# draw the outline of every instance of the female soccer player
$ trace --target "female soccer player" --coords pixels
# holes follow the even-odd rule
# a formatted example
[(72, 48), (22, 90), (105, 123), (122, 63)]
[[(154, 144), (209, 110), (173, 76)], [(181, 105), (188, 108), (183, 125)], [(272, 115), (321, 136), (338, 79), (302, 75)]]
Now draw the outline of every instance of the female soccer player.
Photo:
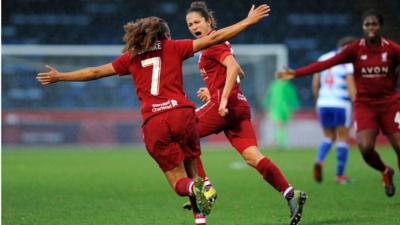
[[(314, 165), (314, 179), (318, 182), (322, 182), (322, 172), (324, 159), (337, 139), (337, 152), (336, 182), (339, 184), (349, 184), (350, 180), (345, 175), (345, 168), (347, 163), (348, 153), (348, 146), (349, 132), (351, 124), (351, 103), (355, 97), (355, 89), (353, 75), (353, 65), (349, 63), (335, 66), (319, 73), (314, 74), (313, 81), (313, 93), (316, 100), (316, 106), (320, 124), (323, 130), (324, 137), (319, 146), (317, 155), (317, 159)], [(322, 55), (318, 60), (321, 61), (329, 58), (336, 54), (342, 48), (356, 39), (352, 37), (343, 37), (338, 41), (336, 49)]]
[(396, 89), (397, 80), (399, 75), (395, 73), (395, 69), (400, 63), (400, 48), (396, 43), (381, 36), (380, 31), (384, 23), (383, 16), (375, 11), (371, 10), (364, 13), (362, 17), (362, 24), (364, 37), (349, 44), (341, 51), (331, 58), (320, 62), (316, 62), (304, 67), (294, 70), (288, 69), (278, 72), (276, 76), (283, 79), (290, 79), (321, 71), (336, 65), (349, 62), (353, 63), (354, 69), (354, 77), (356, 89), (356, 96), (354, 107), (355, 124), (357, 131), (357, 139), (359, 148), (366, 163), (382, 173), (383, 181), (386, 195), (390, 197), (395, 194), (395, 188), (393, 182), (393, 176), (394, 172), (392, 168), (384, 164), (379, 155), (375, 149), (375, 144), (376, 138), (380, 130), (385, 134), (396, 153), (400, 169), (400, 103)]
[(142, 128), (146, 149), (156, 162), (164, 173), (171, 187), (181, 196), (193, 196), (199, 210), (205, 214), (210, 213), (213, 203), (208, 200), (203, 180), (197, 176), (195, 161), (200, 155), (199, 135), (195, 123), (194, 104), (188, 100), (183, 90), (182, 81), (182, 62), (198, 51), (231, 38), (268, 15), (269, 6), (262, 5), (256, 8), (252, 6), (247, 18), (212, 35), (194, 41), (190, 40), (171, 40), (170, 30), (166, 22), (158, 17), (149, 17), (130, 22), (124, 26), (125, 32), (124, 38), (125, 44), (122, 55), (111, 63), (96, 67), (90, 67), (70, 72), (60, 72), (53, 67), (47, 66), (50, 71), (37, 74), (37, 79), (44, 85), (62, 81), (89, 81), (117, 74), (122, 75), (131, 74), (141, 105), (141, 110), (143, 121)]
[[(260, 152), (257, 146), (257, 140), (251, 122), (251, 117), (250, 108), (237, 80), (238, 75), (243, 74), (239, 66), (232, 53), (231, 47), (229, 43), (225, 42), (203, 50), (201, 53), (198, 66), (202, 77), (208, 87), (200, 89), (198, 93), (199, 98), (206, 102), (203, 106), (196, 110), (196, 115), (199, 119), (198, 126), (200, 137), (203, 137), (223, 131), (225, 135), (232, 145), (241, 155), (247, 164), (257, 169), (264, 179), (283, 195), (288, 200), (291, 214), (291, 220), (290, 224), (298, 224), (301, 218), (303, 205), (306, 199), (306, 195), (304, 192), (294, 191), (293, 187), (289, 184), (277, 166)], [(197, 2), (193, 2), (187, 11), (186, 18), (188, 29), (197, 40), (212, 35), (216, 34), (216, 25), (212, 12), (208, 10), (204, 2), (201, 1)], [(199, 175), (205, 177), (200, 160), (198, 160), (198, 167)]]

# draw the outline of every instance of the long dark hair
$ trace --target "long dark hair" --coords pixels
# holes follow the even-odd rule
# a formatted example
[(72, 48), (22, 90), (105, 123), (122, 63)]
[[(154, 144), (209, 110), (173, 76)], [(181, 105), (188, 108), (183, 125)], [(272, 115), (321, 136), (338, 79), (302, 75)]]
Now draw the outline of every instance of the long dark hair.
[(122, 52), (131, 52), (133, 57), (138, 53), (147, 51), (153, 47), (156, 42), (162, 40), (167, 39), (170, 35), (170, 31), (167, 23), (163, 19), (156, 17), (149, 17), (145, 18), (138, 19), (134, 22), (129, 22), (124, 26), (125, 34), (123, 37), (123, 41), (126, 42)]
[(186, 12), (186, 14), (188, 14), (192, 12), (195, 12), (200, 13), (201, 16), (205, 18), (206, 21), (210, 20), (211, 22), (211, 28), (216, 30), (217, 24), (213, 14), (215, 13), (209, 9), (208, 8), (206, 3), (202, 1), (196, 1), (191, 3), (190, 7)]

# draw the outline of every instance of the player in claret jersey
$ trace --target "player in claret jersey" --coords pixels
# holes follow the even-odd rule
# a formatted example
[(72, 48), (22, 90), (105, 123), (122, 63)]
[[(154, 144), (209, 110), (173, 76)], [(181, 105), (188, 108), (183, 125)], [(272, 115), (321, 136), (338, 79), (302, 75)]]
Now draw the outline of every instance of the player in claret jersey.
[[(198, 66), (202, 77), (208, 88), (201, 88), (198, 93), (199, 97), (206, 103), (195, 111), (199, 120), (198, 127), (201, 138), (212, 134), (216, 134), (223, 131), (225, 135), (232, 145), (249, 165), (254, 168), (263, 176), (264, 180), (274, 187), (289, 202), (291, 218), (290, 224), (298, 224), (301, 218), (303, 205), (306, 200), (306, 193), (296, 190), (290, 185), (277, 166), (260, 152), (257, 146), (257, 141), (255, 133), (251, 123), (251, 117), (250, 108), (237, 80), (239, 74), (244, 75), (232, 52), (231, 45), (227, 42), (204, 49), (201, 53)], [(199, 39), (212, 35), (217, 32), (213, 15), (204, 2), (200, 1), (198, 2), (193, 2), (187, 11), (186, 20), (189, 30), (195, 37)], [(198, 159), (198, 167), (199, 175), (205, 177), (201, 161)]]
[(398, 166), (400, 169), (400, 103), (396, 86), (399, 74), (394, 72), (400, 64), (400, 49), (399, 45), (390, 40), (381, 36), (380, 31), (384, 23), (383, 16), (375, 11), (371, 10), (364, 13), (362, 20), (362, 25), (365, 36), (351, 43), (341, 51), (331, 58), (320, 62), (316, 62), (304, 67), (299, 68), (295, 70), (287, 69), (276, 74), (277, 78), (289, 79), (306, 75), (321, 71), (336, 65), (349, 62), (353, 63), (354, 69), (354, 78), (356, 89), (356, 97), (354, 105), (354, 116), (357, 133), (357, 139), (359, 148), (366, 163), (382, 173), (383, 181), (386, 195), (390, 197), (395, 194), (395, 188), (393, 182), (393, 178), (394, 170), (383, 162), (375, 149), (375, 144), (376, 138), (380, 130), (385, 134), (396, 153), (398, 161)]
[(61, 81), (84, 81), (93, 80), (117, 74), (122, 75), (131, 75), (137, 91), (137, 95), (141, 103), (141, 110), (143, 121), (142, 128), (146, 149), (156, 162), (164, 173), (171, 187), (181, 196), (190, 196), (194, 209), (204, 214), (209, 214), (214, 203), (208, 199), (203, 179), (197, 177), (195, 161), (200, 155), (199, 135), (195, 122), (194, 104), (188, 100), (183, 90), (182, 79), (182, 62), (198, 51), (233, 37), (246, 28), (256, 23), (264, 17), (268, 16), (269, 6), (262, 5), (256, 8), (252, 7), (247, 18), (229, 27), (220, 30), (212, 35), (196, 40), (172, 40), (167, 23), (158, 17), (149, 17), (130, 22), (124, 26), (125, 32), (124, 38), (125, 44), (122, 55), (111, 63), (96, 67), (90, 67), (70, 72), (59, 72), (54, 68), (47, 66), (50, 71), (37, 74), (38, 81), (45, 85)]

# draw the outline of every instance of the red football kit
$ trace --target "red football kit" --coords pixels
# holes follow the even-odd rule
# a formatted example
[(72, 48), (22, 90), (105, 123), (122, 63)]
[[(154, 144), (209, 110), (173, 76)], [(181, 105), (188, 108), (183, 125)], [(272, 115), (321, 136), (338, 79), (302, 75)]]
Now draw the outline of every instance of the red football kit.
[(198, 66), (202, 77), (206, 84), (211, 96), (211, 100), (196, 110), (196, 115), (199, 119), (198, 126), (200, 137), (204, 137), (214, 133), (224, 132), (226, 136), (233, 146), (240, 152), (251, 146), (257, 146), (256, 136), (251, 123), (251, 117), (250, 108), (246, 99), (240, 89), (240, 84), (236, 83), (233, 88), (228, 99), (227, 109), (230, 111), (225, 117), (221, 117), (218, 112), (219, 105), (226, 79), (226, 69), (222, 63), (227, 56), (232, 55), (232, 49), (229, 43), (225, 42), (211, 47), (204, 50), (201, 53)]
[(355, 120), (357, 132), (368, 129), (380, 129), (385, 133), (393, 133), (400, 132), (400, 103), (396, 88), (398, 76), (395, 72), (396, 67), (400, 65), (400, 47), (395, 43), (382, 37), (380, 41), (380, 46), (368, 45), (364, 38), (355, 41), (348, 45), (334, 56), (327, 60), (314, 63), (296, 70), (296, 77), (321, 71), (338, 64), (349, 63), (353, 63), (354, 69), (354, 77), (356, 89), (356, 99), (354, 105)]
[(194, 111), (194, 104), (187, 97), (183, 89), (182, 66), (182, 62), (186, 59), (193, 56), (193, 40), (164, 40), (156, 43), (154, 47), (150, 50), (145, 52), (140, 52), (132, 59), (130, 53), (125, 53), (112, 62), (115, 71), (120, 75), (126, 75), (131, 74), (141, 106), (141, 110), (143, 121), (142, 129), (146, 147), (151, 156), (155, 159), (163, 171), (167, 171), (172, 169), (179, 165), (186, 158), (197, 158), (200, 154), (200, 146)]

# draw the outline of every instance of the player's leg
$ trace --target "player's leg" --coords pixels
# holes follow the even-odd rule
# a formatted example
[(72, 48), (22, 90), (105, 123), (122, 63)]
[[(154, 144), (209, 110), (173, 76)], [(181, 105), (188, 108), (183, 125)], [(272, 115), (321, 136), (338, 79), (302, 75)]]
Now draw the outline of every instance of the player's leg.
[(364, 130), (357, 133), (357, 139), (358, 145), (364, 160), (368, 165), (382, 173), (382, 178), (384, 185), (386, 195), (390, 197), (394, 195), (395, 191), (393, 180), (393, 173), (394, 173), (393, 169), (385, 165), (381, 159), (379, 155), (375, 149), (375, 142), (378, 131), (376, 130)]
[(338, 140), (337, 145), (337, 159), (336, 178), (336, 182), (340, 184), (347, 184), (351, 182), (345, 174), (346, 165), (347, 165), (349, 146), (348, 142), (349, 136), (349, 128), (344, 126), (338, 126), (337, 129)]
[(314, 179), (318, 182), (322, 182), (323, 176), (322, 172), (323, 164), (324, 160), (331, 148), (336, 138), (336, 132), (335, 127), (336, 127), (334, 119), (334, 112), (332, 108), (328, 107), (318, 107), (317, 110), (318, 115), (321, 127), (322, 127), (324, 137), (321, 141), (317, 152), (317, 156), (316, 161), (314, 164), (313, 173)]
[(236, 126), (224, 131), (232, 145), (241, 155), (248, 165), (256, 169), (261, 174), (265, 181), (279, 191), (288, 202), (290, 210), (291, 220), (292, 225), (298, 224), (302, 216), (302, 209), (307, 197), (305, 193), (300, 191), (295, 191), (293, 187), (288, 182), (278, 167), (269, 159), (260, 152), (258, 148), (255, 134), (250, 120), (243, 120), (238, 122), (238, 126)]
[(313, 171), (314, 179), (318, 182), (322, 182), (323, 176), (322, 171), (324, 160), (332, 146), (336, 138), (336, 134), (335, 129), (331, 128), (323, 128), (323, 131), (324, 137), (319, 146), (317, 153), (317, 157), (316, 162), (315, 162)]
[(336, 129), (338, 138), (337, 147), (337, 159), (336, 178), (336, 182), (340, 184), (349, 184), (350, 180), (345, 175), (345, 170), (348, 158), (349, 144), (348, 145), (350, 127), (351, 125), (351, 107), (349, 104), (348, 106), (340, 109), (337, 114), (337, 127)]

